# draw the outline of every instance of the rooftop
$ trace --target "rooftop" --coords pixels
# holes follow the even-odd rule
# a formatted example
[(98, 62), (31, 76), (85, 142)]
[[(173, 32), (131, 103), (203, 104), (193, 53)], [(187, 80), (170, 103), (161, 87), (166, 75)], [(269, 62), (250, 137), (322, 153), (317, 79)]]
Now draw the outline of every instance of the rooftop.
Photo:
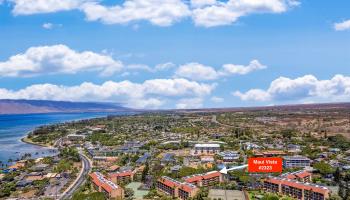
[(327, 187), (321, 186), (314, 184), (308, 183), (304, 183), (289, 179), (285, 178), (273, 177), (266, 180), (264, 181), (270, 182), (276, 184), (286, 185), (287, 186), (296, 188), (306, 190), (311, 190), (315, 192), (320, 193), (324, 195), (329, 192), (329, 189)]
[(90, 176), (95, 184), (100, 187), (104, 188), (107, 192), (111, 192), (113, 190), (118, 189), (118, 186), (104, 177), (100, 172), (94, 172), (90, 174)]
[(311, 160), (309, 158), (302, 156), (284, 156), (283, 159), (286, 160)]
[(195, 144), (195, 147), (198, 148), (205, 148), (209, 147), (214, 148), (220, 148), (220, 145), (219, 144), (215, 144), (209, 143), (207, 144)]

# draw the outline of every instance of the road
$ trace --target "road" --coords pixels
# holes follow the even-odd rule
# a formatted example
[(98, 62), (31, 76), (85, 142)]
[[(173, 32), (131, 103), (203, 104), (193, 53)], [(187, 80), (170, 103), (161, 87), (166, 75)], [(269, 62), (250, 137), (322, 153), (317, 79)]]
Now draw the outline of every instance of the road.
[(85, 182), (87, 174), (89, 173), (91, 169), (91, 165), (88, 159), (81, 151), (80, 153), (80, 157), (82, 161), (82, 171), (78, 176), (78, 177), (70, 187), (63, 193), (59, 199), (62, 200), (70, 199), (74, 192)]
[[(82, 162), (82, 169), (79, 174), (76, 180), (70, 185), (66, 191), (62, 194), (61, 195), (59, 199), (62, 200), (70, 199), (75, 191), (85, 182), (87, 174), (90, 172), (91, 168), (91, 163), (81, 150), (79, 150), (79, 154)], [(63, 138), (59, 138), (55, 143), (55, 147), (56, 146), (59, 148), (64, 148), (62, 144), (63, 140)]]

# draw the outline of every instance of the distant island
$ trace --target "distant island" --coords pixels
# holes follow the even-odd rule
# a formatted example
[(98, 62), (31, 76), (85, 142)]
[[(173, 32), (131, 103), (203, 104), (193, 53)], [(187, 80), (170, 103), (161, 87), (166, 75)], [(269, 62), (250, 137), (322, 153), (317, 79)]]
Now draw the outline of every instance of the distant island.
[(113, 103), (81, 102), (57, 101), (43, 100), (13, 100), (5, 99), (0, 101), (0, 114), (23, 114), (46, 113), (52, 113), (75, 112), (110, 112), (127, 111), (132, 110), (123, 106), (117, 103)]
[[(104, 102), (80, 102), (64, 101), (42, 100), (28, 100), (22, 99), (18, 100), (6, 99), (0, 99), (0, 114), (25, 114), (48, 113), (67, 113), (90, 112), (112, 112), (131, 111), (135, 111), (138, 109), (129, 108), (122, 105), (118, 103)], [(287, 111), (295, 111), (316, 110), (323, 109), (327, 110), (338, 109), (350, 109), (350, 102), (340, 102), (338, 103), (330, 103), (308, 104), (281, 105), (269, 106), (245, 107), (210, 108), (192, 109), (159, 110), (152, 110), (155, 111), (186, 112), (211, 112), (234, 111), (258, 111), (262, 110)], [(143, 109), (144, 112), (148, 109)]]

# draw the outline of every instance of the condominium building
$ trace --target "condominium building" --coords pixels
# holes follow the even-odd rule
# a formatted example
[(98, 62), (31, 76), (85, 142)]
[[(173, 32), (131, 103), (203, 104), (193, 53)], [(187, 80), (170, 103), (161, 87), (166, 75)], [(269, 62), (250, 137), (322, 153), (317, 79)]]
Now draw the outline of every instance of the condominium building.
[(290, 179), (293, 180), (297, 180), (297, 181), (305, 183), (313, 181), (312, 180), (312, 174), (306, 171), (302, 170), (300, 171), (292, 172), (283, 174), (279, 177)]
[(199, 188), (192, 184), (188, 183), (184, 182), (186, 183), (182, 183), (178, 189), (178, 197), (181, 199), (186, 200), (195, 196), (199, 192)]
[(185, 177), (183, 179), (185, 182), (197, 185), (199, 187), (205, 187), (215, 185), (215, 184), (223, 182), (223, 178), (222, 174), (218, 171), (214, 171), (203, 174), (197, 174)]
[(303, 156), (287, 156), (283, 157), (283, 167), (286, 168), (300, 168), (309, 167), (311, 162), (312, 161), (308, 158)]
[(193, 154), (196, 155), (203, 155), (212, 154), (216, 154), (220, 152), (220, 145), (218, 144), (195, 144)]
[(123, 188), (122, 188), (111, 181), (105, 178), (101, 173), (97, 172), (94, 172), (89, 175), (94, 186), (98, 191), (104, 193), (108, 199), (123, 199), (124, 197), (124, 192)]
[(224, 162), (232, 162), (238, 160), (240, 157), (239, 152), (235, 151), (223, 151), (225, 152), (221, 152), (217, 155), (220, 155), (222, 158)]
[(118, 172), (114, 173), (110, 173), (109, 176), (110, 180), (115, 183), (120, 184), (126, 184), (133, 181), (134, 177), (134, 172), (130, 170), (128, 170), (126, 171)]
[(278, 193), (285, 195), (287, 195), (297, 199), (304, 200), (324, 200), (329, 198), (330, 191), (328, 188), (321, 186), (309, 183), (305, 183), (290, 179), (286, 178), (276, 177), (271, 177), (273, 178), (269, 178), (264, 181), (264, 189), (269, 192)]
[(157, 191), (170, 196), (174, 198), (178, 198), (184, 200), (186, 200), (193, 197), (198, 193), (199, 189), (199, 188), (194, 185), (193, 184), (180, 182), (171, 178), (164, 176), (157, 180), (157, 184), (156, 185)]
[(255, 157), (275, 157), (288, 155), (283, 151), (281, 150), (265, 150), (267, 151), (254, 150), (253, 153)]

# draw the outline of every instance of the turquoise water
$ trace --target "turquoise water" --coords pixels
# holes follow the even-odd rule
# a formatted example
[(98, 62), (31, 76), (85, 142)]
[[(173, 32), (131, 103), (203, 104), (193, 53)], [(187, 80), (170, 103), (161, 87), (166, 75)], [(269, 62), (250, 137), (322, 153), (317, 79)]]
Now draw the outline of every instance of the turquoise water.
[(41, 157), (45, 155), (50, 155), (55, 154), (55, 150), (25, 143), (21, 142), (21, 138), (22, 138), (30, 131), (39, 126), (44, 125), (64, 122), (85, 119), (108, 116), (109, 114), (118, 115), (125, 115), (128, 113), (121, 112), (119, 113), (64, 113), (42, 114), (32, 114), (10, 115), (0, 115), (0, 162), (6, 163), (10, 158), (14, 160), (19, 158), (26, 153), (32, 154), (32, 157)]

